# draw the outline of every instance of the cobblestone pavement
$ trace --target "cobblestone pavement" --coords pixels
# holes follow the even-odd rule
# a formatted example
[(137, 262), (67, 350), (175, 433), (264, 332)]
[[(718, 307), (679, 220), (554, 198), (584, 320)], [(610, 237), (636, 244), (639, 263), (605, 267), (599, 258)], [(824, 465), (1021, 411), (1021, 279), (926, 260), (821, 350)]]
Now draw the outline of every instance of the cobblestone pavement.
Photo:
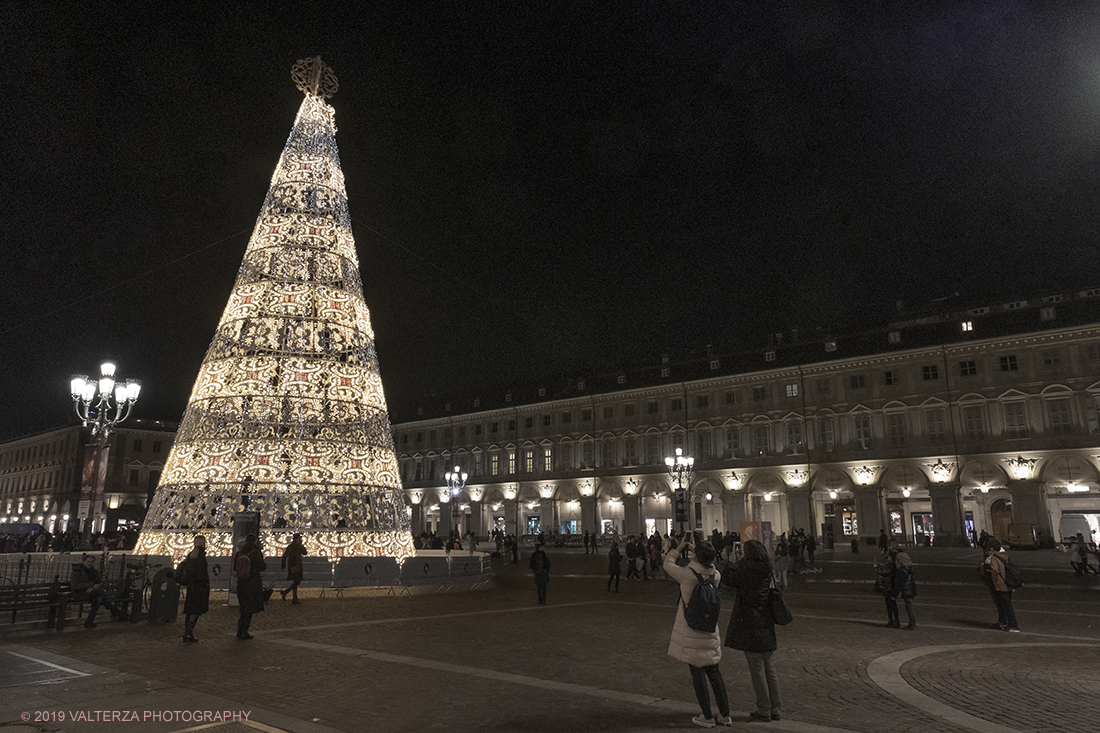
[[(275, 599), (253, 622), (254, 642), (235, 641), (235, 610), (216, 599), (198, 625), (199, 645), (181, 644), (182, 624), (102, 623), (92, 631), (75, 624), (63, 632), (0, 632), (0, 713), (0, 725), (20, 725), (23, 711), (129, 705), (137, 709), (252, 710), (249, 723), (213, 724), (203, 730), (370, 731), (657, 731), (693, 728), (689, 719), (697, 712), (687, 668), (665, 655), (677, 598), (674, 585), (661, 579), (622, 583), (618, 594), (605, 591), (606, 557), (551, 550), (553, 569), (548, 606), (538, 606), (525, 565), (499, 565), (493, 585), (481, 590), (438, 594), (304, 599), (299, 606)], [(1079, 731), (1100, 729), (1100, 676), (1093, 663), (1100, 648), (1100, 580), (1073, 577), (1063, 556), (1050, 552), (1014, 554), (1031, 582), (1015, 596), (1022, 634), (1007, 634), (991, 629), (996, 614), (987, 590), (977, 582), (974, 550), (914, 550), (919, 587), (917, 632), (884, 628), (883, 599), (871, 593), (871, 554), (819, 555), (821, 572), (793, 577), (787, 595), (797, 620), (779, 631), (780, 649), (776, 658), (784, 695), (784, 717), (764, 729), (795, 731), (985, 731)], [(753, 698), (741, 653), (726, 649), (722, 664), (737, 728), (758, 728), (766, 724), (746, 722)], [(37, 723), (34, 730), (167, 732), (196, 729), (191, 723), (75, 723)], [(25, 669), (6, 680), (2, 671), (25, 657), (55, 664), (38, 681)], [(723, 631), (731, 603), (726, 601), (721, 623)]]

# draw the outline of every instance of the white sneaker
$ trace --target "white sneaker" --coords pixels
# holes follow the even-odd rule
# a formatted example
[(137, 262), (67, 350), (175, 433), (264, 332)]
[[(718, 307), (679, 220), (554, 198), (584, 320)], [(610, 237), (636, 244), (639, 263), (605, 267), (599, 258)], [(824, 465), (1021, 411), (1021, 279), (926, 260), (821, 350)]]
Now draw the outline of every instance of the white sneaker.
[(700, 727), (707, 728), (711, 728), (715, 727), (715, 723), (714, 719), (703, 717), (701, 714), (692, 718), (692, 722), (696, 725)]
[(732, 727), (733, 725), (732, 716), (727, 716), (723, 717), (718, 715), (715, 720), (716, 724), (721, 726)]

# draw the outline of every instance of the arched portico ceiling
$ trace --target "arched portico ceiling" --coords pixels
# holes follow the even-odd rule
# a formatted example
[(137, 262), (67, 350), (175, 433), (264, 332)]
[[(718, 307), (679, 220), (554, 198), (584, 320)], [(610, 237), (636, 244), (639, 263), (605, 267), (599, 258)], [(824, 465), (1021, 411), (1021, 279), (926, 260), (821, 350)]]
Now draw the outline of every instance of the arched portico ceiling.
[(641, 496), (657, 496), (671, 491), (671, 486), (667, 481), (657, 478), (648, 478), (641, 485)]
[(577, 485), (572, 482), (558, 482), (557, 487), (556, 498), (561, 501), (579, 501), (581, 494)]
[(925, 488), (928, 484), (928, 477), (917, 465), (903, 464), (889, 466), (884, 472), (881, 480), (882, 488), (899, 490), (907, 488), (912, 489), (918, 489)]
[(539, 491), (539, 485), (533, 484), (521, 484), (518, 490), (518, 499), (523, 502), (536, 501), (540, 501), (542, 497)]
[(482, 500), (487, 504), (503, 503), (506, 497), (501, 487), (495, 485), (486, 487), (482, 495)]
[(691, 485), (691, 492), (696, 495), (700, 495), (709, 492), (715, 495), (719, 495), (723, 492), (725, 488), (719, 480), (709, 476), (704, 476), (696, 479)]
[(751, 492), (764, 493), (772, 493), (782, 491), (787, 487), (778, 475), (771, 471), (754, 471), (750, 476), (746, 485), (746, 489)]
[(843, 472), (832, 468), (826, 468), (816, 472), (812, 478), (810, 484), (813, 491), (848, 491), (852, 489), (853, 484), (850, 476)]
[(972, 487), (1004, 487), (1008, 479), (1007, 472), (991, 460), (980, 459), (967, 462), (963, 467), (960, 473), (960, 482), (963, 486)]
[(606, 479), (600, 479), (596, 491), (596, 496), (602, 499), (613, 498), (621, 499), (624, 493), (620, 484), (614, 481)]
[(1090, 462), (1075, 455), (1059, 455), (1048, 459), (1043, 463), (1038, 473), (1044, 482), (1058, 484), (1072, 484), (1097, 483), (1097, 470)]

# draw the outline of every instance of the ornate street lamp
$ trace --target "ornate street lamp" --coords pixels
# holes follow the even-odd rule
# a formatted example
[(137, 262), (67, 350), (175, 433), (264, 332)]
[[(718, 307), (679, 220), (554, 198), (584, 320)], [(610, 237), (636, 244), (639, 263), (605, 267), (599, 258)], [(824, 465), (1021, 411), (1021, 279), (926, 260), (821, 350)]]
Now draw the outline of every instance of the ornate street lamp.
[(115, 381), (115, 364), (109, 362), (101, 364), (101, 376), (98, 381), (90, 380), (86, 375), (73, 375), (71, 379), (71, 393), (77, 415), (90, 430), (93, 437), (101, 445), (106, 441), (113, 428), (127, 418), (140, 393), (141, 383), (137, 380)]
[(684, 456), (682, 448), (677, 447), (675, 451), (676, 455), (672, 457), (666, 457), (665, 461), (670, 478), (674, 479), (677, 483), (677, 488), (675, 498), (675, 519), (680, 525), (680, 533), (684, 534), (684, 524), (688, 521), (686, 495), (684, 487), (684, 480), (690, 481), (694, 460), (692, 456)]
[(137, 380), (116, 381), (115, 376), (115, 365), (109, 362), (101, 364), (101, 377), (94, 381), (83, 375), (73, 375), (71, 379), (71, 394), (76, 412), (85, 427), (89, 428), (94, 442), (89, 445), (92, 471), (84, 474), (86, 478), (82, 483), (78, 518), (85, 519), (82, 533), (85, 544), (90, 538), (93, 525), (99, 515), (104, 490), (103, 481), (105, 473), (100, 463), (106, 461), (107, 439), (114, 428), (128, 417), (140, 393), (141, 385)]
[(460, 509), (458, 501), (458, 497), (466, 485), (468, 474), (464, 472), (460, 472), (460, 467), (456, 465), (453, 472), (447, 472), (445, 475), (445, 480), (450, 493), (452, 509), (452, 527), (457, 528), (456, 521), (460, 514)]

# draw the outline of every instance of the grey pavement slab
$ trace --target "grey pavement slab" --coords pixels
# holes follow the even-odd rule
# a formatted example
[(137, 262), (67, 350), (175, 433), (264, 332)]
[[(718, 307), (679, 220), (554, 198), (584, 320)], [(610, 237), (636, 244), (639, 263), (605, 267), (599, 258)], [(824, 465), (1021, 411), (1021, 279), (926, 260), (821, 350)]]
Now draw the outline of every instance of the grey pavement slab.
[[(501, 564), (491, 587), (459, 593), (306, 599), (298, 606), (276, 600), (254, 620), (255, 641), (235, 641), (235, 609), (217, 605), (198, 624), (199, 645), (181, 644), (181, 624), (104, 624), (93, 630), (0, 634), (19, 654), (58, 665), (47, 672), (23, 665), (1, 677), (17, 686), (0, 689), (0, 723), (18, 724), (25, 710), (115, 704), (139, 709), (249, 709), (255, 714), (248, 723), (286, 730), (393, 731), (657, 731), (693, 728), (689, 720), (697, 711), (686, 668), (665, 655), (677, 598), (675, 586), (662, 579), (621, 583), (619, 594), (605, 590), (606, 556), (554, 550), (548, 606), (538, 606), (526, 566)], [(1095, 729), (1100, 716), (1100, 677), (1090, 671), (1100, 643), (1095, 586), (1059, 568), (1063, 557), (1038, 552), (1021, 560), (1051, 588), (1018, 590), (1015, 604), (1025, 633), (1008, 635), (990, 628), (995, 616), (991, 599), (973, 570), (978, 555), (966, 551), (918, 550), (913, 554), (922, 584), (916, 607), (920, 623), (915, 633), (884, 628), (883, 598), (870, 593), (870, 556), (821, 555), (820, 572), (793, 578), (787, 595), (797, 620), (780, 631), (776, 658), (784, 694), (784, 719), (767, 724), (746, 722), (753, 698), (742, 655), (727, 648), (722, 665), (737, 728), (827, 732), (854, 731), (1077, 731)], [(118, 730), (184, 730), (143, 723)], [(106, 730), (100, 724), (43, 730)], [(1012, 702), (997, 705), (998, 693)]]

